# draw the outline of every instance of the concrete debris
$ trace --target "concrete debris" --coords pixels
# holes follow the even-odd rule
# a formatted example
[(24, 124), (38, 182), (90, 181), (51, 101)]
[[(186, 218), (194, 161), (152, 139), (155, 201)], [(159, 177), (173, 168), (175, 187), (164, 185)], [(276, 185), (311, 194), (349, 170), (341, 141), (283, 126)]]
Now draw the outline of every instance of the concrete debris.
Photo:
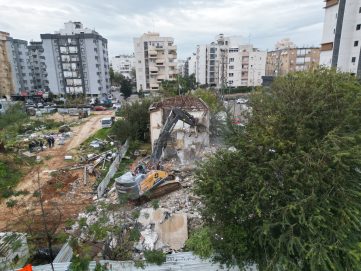
[(142, 236), (144, 239), (142, 245), (147, 249), (160, 249), (165, 252), (169, 252), (173, 250), (177, 251), (183, 248), (186, 240), (188, 239), (187, 218), (186, 214), (182, 212), (178, 213), (173, 213), (168, 209), (160, 208), (156, 209), (150, 208), (146, 208), (141, 210), (140, 215), (138, 221), (142, 226), (145, 230), (141, 232)]
[(154, 250), (155, 246), (155, 242), (156, 243), (158, 239), (158, 235), (156, 232), (149, 228), (146, 228), (144, 231), (140, 232), (142, 241), (141, 240), (139, 244), (138, 242), (138, 251), (140, 247), (141, 247), (146, 250)]
[(66, 160), (72, 160), (73, 158), (73, 156), (69, 155), (65, 155), (64, 158)]

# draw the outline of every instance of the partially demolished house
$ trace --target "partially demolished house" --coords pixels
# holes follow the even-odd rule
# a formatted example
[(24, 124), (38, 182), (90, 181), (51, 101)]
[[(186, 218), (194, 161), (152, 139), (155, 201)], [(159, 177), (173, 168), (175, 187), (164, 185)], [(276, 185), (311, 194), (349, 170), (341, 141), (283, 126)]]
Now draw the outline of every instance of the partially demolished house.
[(195, 160), (202, 158), (202, 152), (205, 147), (209, 146), (209, 136), (210, 114), (209, 108), (201, 99), (191, 96), (176, 96), (153, 104), (150, 108), (150, 129), (152, 148), (154, 148), (154, 144), (160, 135), (161, 130), (173, 108), (179, 108), (187, 112), (197, 119), (198, 127), (193, 127), (181, 121), (177, 122), (170, 136), (167, 141), (167, 145), (163, 152), (163, 158), (168, 159), (175, 158), (182, 164), (187, 164)]

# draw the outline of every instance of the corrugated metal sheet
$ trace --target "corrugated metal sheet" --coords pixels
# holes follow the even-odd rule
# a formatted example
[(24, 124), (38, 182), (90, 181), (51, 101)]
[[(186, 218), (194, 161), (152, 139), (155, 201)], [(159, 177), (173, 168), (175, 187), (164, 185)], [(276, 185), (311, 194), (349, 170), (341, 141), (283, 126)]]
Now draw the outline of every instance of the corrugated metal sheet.
[[(143, 269), (135, 267), (133, 262), (129, 261), (126, 262), (108, 261), (103, 260), (99, 263), (108, 265), (109, 270), (114, 271), (142, 271), (140, 270), (147, 271), (204, 271), (202, 270), (211, 271), (226, 270), (235, 271), (239, 271), (239, 268), (234, 268), (228, 269), (219, 265), (220, 264), (214, 264), (208, 260), (203, 260), (196, 256), (190, 252), (185, 252), (183, 253), (179, 253), (167, 255), (166, 263), (160, 266), (154, 265), (148, 265)], [(70, 262), (66, 263), (54, 263), (54, 267), (55, 271), (67, 271), (70, 264)], [(34, 271), (51, 271), (51, 267), (48, 263), (48, 265), (36, 266), (32, 267)], [(89, 264), (89, 270), (92, 271), (94, 270), (96, 264), (94, 261)], [(258, 270), (254, 267), (250, 267), (247, 271), (255, 271)]]
[(53, 262), (53, 263), (57, 263), (70, 262), (73, 255), (73, 251), (71, 247), (68, 242), (66, 243), (65, 243), (57, 255)]

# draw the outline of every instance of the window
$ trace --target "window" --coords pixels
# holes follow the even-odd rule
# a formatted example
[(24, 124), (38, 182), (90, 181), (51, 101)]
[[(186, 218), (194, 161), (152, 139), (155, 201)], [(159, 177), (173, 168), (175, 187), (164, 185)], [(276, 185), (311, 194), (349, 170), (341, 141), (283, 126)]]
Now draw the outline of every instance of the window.
[(230, 58), (229, 61), (230, 62), (234, 62), (234, 58)]
[(234, 69), (234, 66), (229, 66), (229, 69)]
[(354, 47), (357, 47), (359, 43), (359, 41), (354, 41)]
[(359, 9), (359, 13), (361, 13), (361, 6)]
[(229, 73), (229, 77), (233, 77), (234, 74), (233, 73)]
[(359, 24), (356, 26), (356, 30), (360, 30), (361, 28), (361, 24)]
[(351, 62), (354, 63), (356, 62), (356, 57), (352, 57), (352, 58)]

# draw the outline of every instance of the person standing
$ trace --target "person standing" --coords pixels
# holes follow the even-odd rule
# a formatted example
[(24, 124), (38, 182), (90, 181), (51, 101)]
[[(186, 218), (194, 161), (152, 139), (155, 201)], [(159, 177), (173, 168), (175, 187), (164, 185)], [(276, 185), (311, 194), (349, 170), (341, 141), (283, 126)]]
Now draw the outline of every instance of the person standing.
[(49, 135), (46, 139), (48, 144), (48, 147), (51, 148), (51, 139)]
[(52, 135), (51, 137), (51, 146), (54, 147), (55, 143), (55, 139)]

